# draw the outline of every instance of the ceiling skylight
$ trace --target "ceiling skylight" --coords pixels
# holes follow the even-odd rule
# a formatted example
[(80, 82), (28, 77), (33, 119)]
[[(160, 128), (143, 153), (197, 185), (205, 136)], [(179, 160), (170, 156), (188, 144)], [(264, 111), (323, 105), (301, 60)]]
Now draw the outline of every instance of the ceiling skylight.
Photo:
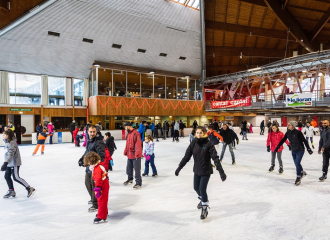
[(199, 6), (200, 0), (170, 0), (170, 1), (178, 3), (181, 5), (183, 5), (183, 6), (195, 9), (199, 9)]

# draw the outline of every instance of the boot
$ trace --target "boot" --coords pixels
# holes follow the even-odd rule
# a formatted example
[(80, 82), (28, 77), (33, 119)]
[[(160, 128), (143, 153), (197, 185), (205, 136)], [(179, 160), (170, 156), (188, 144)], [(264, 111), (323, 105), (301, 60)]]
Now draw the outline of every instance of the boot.
[(275, 166), (276, 165), (271, 165), (270, 170), (269, 168), (269, 172), (272, 172), (274, 170)]
[(27, 198), (31, 198), (34, 194), (36, 191), (37, 190), (32, 187), (28, 187), (27, 189), (28, 193)]
[(100, 219), (96, 217), (97, 218), (95, 218), (93, 223), (96, 224), (98, 224), (106, 221), (107, 220), (101, 219)]
[(323, 172), (323, 175), (318, 179), (322, 182), (325, 181), (327, 178), (327, 173), (325, 172)]
[(142, 176), (148, 176), (148, 174), (144, 173), (143, 172)]
[(279, 174), (282, 174), (284, 170), (283, 171), (283, 166), (280, 166), (279, 170)]
[(128, 180), (123, 183), (125, 185), (132, 184), (133, 182), (133, 180)]
[(15, 189), (9, 189), (7, 193), (7, 194), (4, 195), (3, 198), (8, 198), (12, 197), (15, 198), (16, 194), (14, 190)]
[(296, 187), (297, 186), (300, 185), (301, 181), (301, 177), (297, 177), (296, 181), (295, 182)]
[(202, 219), (202, 220), (207, 218), (208, 214), (208, 209), (206, 209), (210, 207), (207, 205), (202, 205), (202, 207), (200, 219)]
[(305, 171), (302, 171), (301, 175), (301, 179), (305, 177), (307, 174)]
[(236, 164), (235, 160), (236, 159), (232, 160), (232, 165), (235, 165)]

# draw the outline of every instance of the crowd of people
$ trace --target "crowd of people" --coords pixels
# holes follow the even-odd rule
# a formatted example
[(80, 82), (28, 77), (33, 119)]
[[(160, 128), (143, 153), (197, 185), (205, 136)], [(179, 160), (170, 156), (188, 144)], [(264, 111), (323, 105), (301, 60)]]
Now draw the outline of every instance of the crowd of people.
[[(194, 165), (193, 170), (194, 174), (193, 183), (199, 202), (196, 208), (201, 209), (201, 219), (207, 218), (209, 205), (208, 195), (206, 190), (214, 167), (219, 172), (221, 181), (225, 181), (227, 177), (222, 166), (222, 162), (228, 146), (232, 161), (232, 165), (236, 164), (234, 150), (239, 143), (239, 138), (233, 128), (233, 124), (215, 120), (207, 126), (199, 126), (196, 120), (192, 125), (192, 131), (189, 137), (190, 142), (183, 157), (175, 171), (176, 177), (193, 155)], [(90, 198), (88, 212), (98, 211), (93, 223), (99, 223), (107, 220), (108, 208), (108, 196), (110, 187), (109, 182), (108, 171), (113, 171), (113, 161), (112, 156), (117, 148), (114, 139), (108, 131), (104, 137), (100, 131), (104, 128), (100, 122), (94, 126), (90, 120), (87, 125), (83, 127), (83, 133), (79, 134), (80, 129), (73, 120), (70, 127), (73, 142), (79, 148), (81, 139), (85, 138), (83, 145), (85, 152), (78, 161), (78, 165), (85, 168), (85, 186)], [(158, 143), (159, 131), (164, 140), (168, 138), (170, 132), (174, 142), (179, 142), (179, 137), (184, 137), (185, 123), (181, 120), (171, 122), (166, 121), (148, 126), (151, 130), (151, 135), (146, 133), (147, 121), (142, 121), (137, 128), (130, 122), (125, 123), (124, 127), (127, 132), (126, 145), (122, 154), (127, 157), (126, 170), (127, 179), (123, 184), (127, 186), (133, 183), (133, 190), (142, 188), (143, 177), (149, 176), (149, 166), (151, 166), (152, 177), (157, 177), (158, 173), (155, 162), (155, 138)], [(304, 123), (292, 121), (288, 122), (286, 133), (281, 132), (277, 121), (268, 122), (266, 126), (264, 120), (260, 125), (260, 134), (264, 135), (265, 126), (269, 128), (266, 143), (267, 151), (271, 153), (271, 166), (268, 172), (273, 172), (275, 168), (275, 158), (277, 157), (279, 165), (278, 171), (281, 175), (284, 171), (282, 156), (283, 146), (285, 142), (291, 152), (296, 169), (296, 176), (295, 185), (300, 185), (302, 180), (307, 174), (302, 167), (301, 162), (306, 148), (309, 155), (313, 153), (309, 144), (314, 148), (313, 136), (318, 132), (316, 120)], [(13, 126), (10, 121), (4, 133), (5, 149), (4, 163), (1, 167), (1, 171), (5, 171), (5, 177), (9, 189), (4, 198), (16, 197), (12, 179), (25, 187), (28, 193), (27, 198), (32, 197), (36, 190), (19, 176), (19, 170), (22, 163), (18, 146), (16, 140)], [(323, 120), (320, 132), (320, 137), (318, 153), (323, 155), (323, 161), (322, 176), (318, 179), (323, 182), (327, 177), (330, 154), (330, 134), (329, 121)], [(51, 122), (47, 126), (37, 125), (37, 145), (33, 153), (34, 156), (41, 145), (41, 154), (44, 154), (44, 145), (46, 138), (52, 136), (54, 129)], [(253, 133), (252, 125), (246, 121), (242, 121), (240, 125), (242, 140), (247, 140), (247, 133)], [(223, 143), (220, 155), (218, 153), (220, 143)], [(144, 160), (144, 170), (141, 175), (142, 160)]]

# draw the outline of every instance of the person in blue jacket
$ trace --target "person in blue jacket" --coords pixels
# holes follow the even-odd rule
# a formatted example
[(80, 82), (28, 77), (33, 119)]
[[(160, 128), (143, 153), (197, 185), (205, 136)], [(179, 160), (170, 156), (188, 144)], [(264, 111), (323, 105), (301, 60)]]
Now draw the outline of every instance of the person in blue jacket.
[(153, 122), (150, 127), (152, 132), (152, 135), (150, 136), (154, 137), (155, 124)]
[(145, 138), (146, 126), (147, 125), (146, 121), (142, 121), (142, 122), (139, 126), (138, 132), (140, 133), (142, 145), (142, 151), (143, 149), (143, 143)]

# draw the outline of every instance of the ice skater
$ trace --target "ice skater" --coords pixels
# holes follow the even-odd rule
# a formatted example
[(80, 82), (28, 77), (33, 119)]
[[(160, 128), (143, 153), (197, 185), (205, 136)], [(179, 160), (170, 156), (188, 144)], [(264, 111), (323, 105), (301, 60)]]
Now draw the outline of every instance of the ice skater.
[(236, 140), (238, 146), (239, 142), (239, 140), (236, 134), (233, 130), (229, 129), (227, 125), (223, 123), (223, 127), (220, 131), (220, 135), (222, 136), (223, 140), (223, 145), (221, 154), (220, 158), (220, 162), (222, 162), (227, 145), (231, 154), (232, 160), (232, 165), (234, 165), (236, 164), (234, 152), (233, 151), (232, 142)]
[(304, 137), (301, 131), (298, 130), (294, 127), (298, 126), (296, 121), (290, 121), (288, 124), (288, 130), (281, 141), (279, 143), (275, 149), (274, 152), (278, 152), (279, 149), (288, 138), (291, 147), (292, 155), (296, 167), (296, 171), (297, 177), (295, 183), (296, 186), (300, 185), (302, 178), (306, 176), (307, 174), (303, 169), (301, 163), (304, 153), (304, 149), (305, 151), (304, 145), (305, 145), (308, 152), (310, 155), (314, 152), (310, 149), (308, 142)]
[(306, 139), (307, 141), (310, 140), (311, 142), (312, 147), (314, 150), (313, 134), (314, 136), (316, 131), (315, 128), (308, 122), (307, 121), (305, 128), (301, 131), (306, 135)]
[(44, 145), (47, 138), (47, 137), (52, 135), (53, 134), (49, 134), (45, 133), (48, 131), (45, 129), (43, 129), (43, 132), (38, 135), (38, 137), (37, 144), (33, 153), (32, 152), (32, 156), (36, 155), (36, 154), (38, 151), (41, 144), (41, 155), (45, 155), (44, 154), (45, 145)]
[(173, 142), (175, 142), (175, 140), (178, 144), (179, 140), (179, 135), (180, 125), (178, 120), (176, 123), (175, 121), (174, 129)]
[(110, 132), (106, 132), (108, 133), (105, 133), (106, 142), (105, 143), (106, 147), (108, 150), (112, 159), (111, 160), (109, 165), (109, 169), (110, 171), (114, 170), (112, 168), (113, 164), (113, 160), (112, 155), (113, 157), (114, 152), (117, 148), (115, 143), (114, 141), (114, 137), (112, 137)]
[(189, 137), (190, 139), (190, 144), (195, 138), (196, 130), (197, 129), (193, 128), (191, 133)]
[(6, 195), (3, 196), (3, 198), (8, 198), (16, 196), (13, 183), (11, 175), (15, 181), (25, 187), (28, 193), (27, 197), (30, 198), (33, 196), (36, 190), (32, 187), (23, 179), (19, 176), (19, 172), (21, 164), (22, 164), (21, 159), (20, 152), (17, 144), (16, 143), (16, 139), (12, 130), (8, 129), (3, 133), (3, 139), (5, 143), (4, 150), (4, 162), (1, 167), (1, 171), (5, 171), (5, 179), (7, 183), (9, 189)]
[(145, 169), (143, 174), (141, 175), (144, 176), (148, 176), (149, 172), (149, 162), (150, 164), (152, 169), (153, 175), (152, 173), (152, 177), (156, 177), (158, 176), (156, 167), (154, 163), (155, 156), (154, 153), (154, 146), (153, 139), (149, 134), (145, 139), (145, 145), (144, 149), (143, 154), (145, 158)]
[(210, 141), (215, 147), (216, 151), (218, 151), (220, 141), (224, 141), (223, 140), (222, 136), (217, 133), (214, 129), (214, 125), (213, 124), (209, 124), (211, 125), (208, 125), (208, 129), (207, 134)]
[[(275, 149), (280, 142), (284, 137), (284, 133), (280, 131), (278, 126), (275, 124), (273, 124), (273, 125), (269, 133), (268, 132), (267, 143), (267, 151), (270, 152), (271, 152), (271, 166), (269, 170), (269, 172), (275, 171), (274, 170), (275, 166), (275, 162), (276, 154), (279, 164), (279, 169), (278, 171), (281, 175), (283, 172), (283, 164), (281, 156), (282, 156), (283, 146), (280, 147), (276, 153), (275, 150)], [(291, 149), (290, 144), (288, 140), (285, 141), (285, 142), (288, 146), (291, 151)]]
[(196, 137), (194, 141), (190, 143), (188, 147), (184, 156), (175, 172), (175, 175), (178, 176), (181, 169), (185, 166), (192, 156), (194, 157), (194, 165), (193, 169), (194, 175), (194, 188), (198, 196), (200, 202), (197, 206), (198, 209), (202, 209), (200, 218), (205, 219), (208, 214), (209, 203), (208, 196), (206, 191), (207, 187), (211, 174), (213, 174), (213, 170), (212, 166), (211, 159), (212, 158), (220, 175), (222, 181), (226, 181), (226, 175), (219, 160), (217, 153), (213, 144), (209, 140), (204, 127), (196, 127)]
[(95, 183), (95, 186), (93, 190), (98, 203), (98, 211), (95, 219), (94, 220), (94, 224), (98, 224), (98, 223), (106, 221), (108, 214), (108, 206), (107, 208), (108, 202), (109, 188), (110, 188), (109, 184), (109, 180), (107, 178), (107, 174), (106, 167), (103, 165), (107, 163), (102, 162), (100, 157), (97, 153), (93, 152), (90, 152), (85, 155), (84, 160), (84, 164), (85, 166), (89, 166), (89, 170), (93, 172), (92, 176)]
[(323, 158), (323, 165), (322, 170), (323, 174), (319, 179), (320, 181), (324, 181), (327, 179), (327, 175), (329, 166), (330, 152), (330, 134), (329, 121), (327, 120), (323, 120), (322, 123), (323, 128), (320, 134), (321, 134), (319, 144), (318, 154), (321, 154), (322, 152)]

